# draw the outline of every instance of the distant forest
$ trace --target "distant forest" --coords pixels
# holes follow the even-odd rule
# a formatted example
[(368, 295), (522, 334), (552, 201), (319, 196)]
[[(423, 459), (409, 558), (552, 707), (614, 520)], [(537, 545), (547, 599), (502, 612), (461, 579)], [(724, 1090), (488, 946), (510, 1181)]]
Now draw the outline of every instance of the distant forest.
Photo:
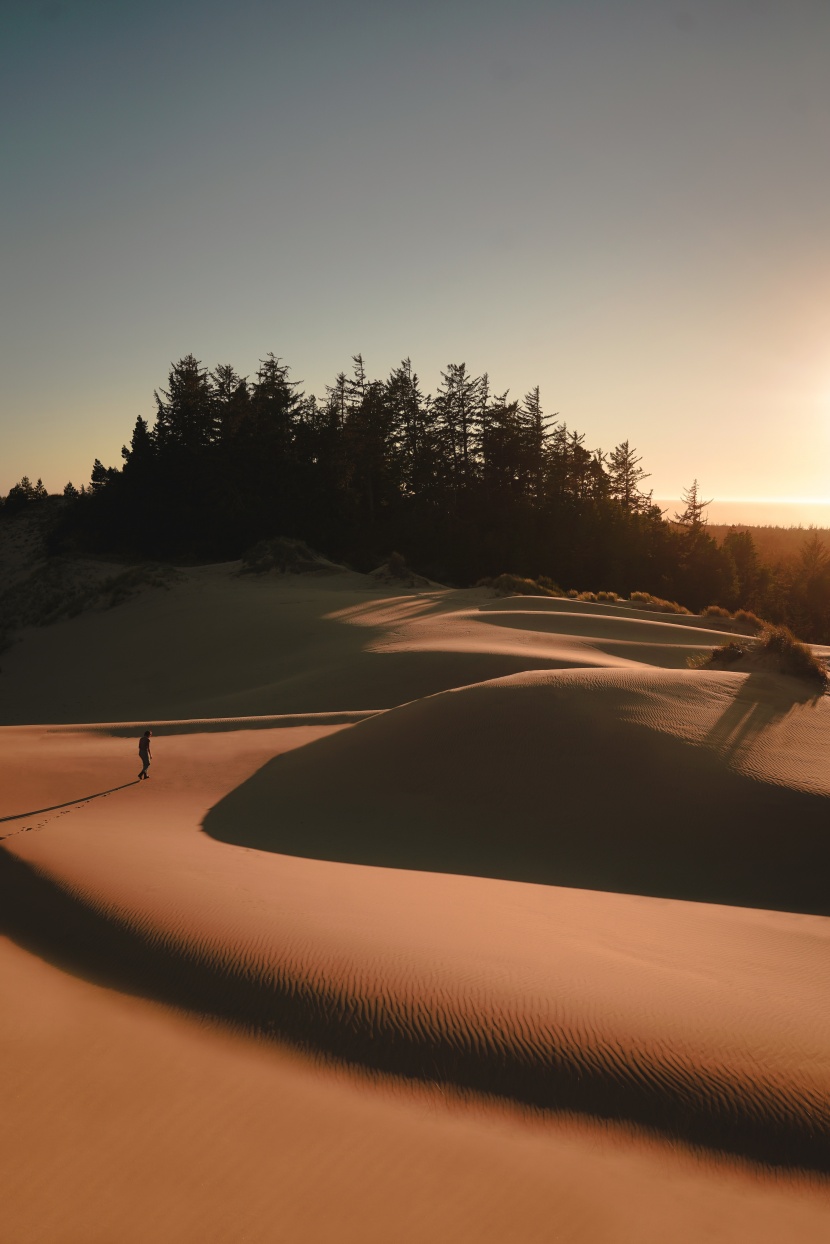
[[(816, 533), (807, 533), (798, 554), (775, 565), (762, 564), (750, 532), (731, 529), (718, 542), (709, 531), (696, 481), (686, 490), (679, 515), (665, 516), (642, 485), (648, 477), (628, 439), (606, 452), (586, 447), (583, 435), (543, 411), (538, 386), (519, 400), (493, 392), (487, 375), (472, 376), (464, 364), (449, 364), (434, 395), (425, 394), (408, 358), (384, 380), (368, 378), (361, 355), (354, 356), (351, 374), (339, 373), (321, 401), (300, 391), (282, 360), (270, 354), (250, 381), (226, 363), (210, 371), (190, 354), (171, 366), (166, 388), (155, 393), (155, 420), (137, 419), (120, 468), (94, 461), (89, 486), (67, 486), (49, 543), (53, 553), (85, 552), (178, 561), (234, 559), (263, 538), (293, 536), (360, 570), (370, 570), (396, 551), (417, 571), (441, 582), (463, 586), (502, 572), (553, 580), (563, 588), (650, 592), (698, 611), (708, 604), (747, 609), (792, 626), (805, 640), (830, 641), (830, 558)], [(2, 507), (9, 516), (42, 498), (46, 490), (25, 478), (11, 490)]]

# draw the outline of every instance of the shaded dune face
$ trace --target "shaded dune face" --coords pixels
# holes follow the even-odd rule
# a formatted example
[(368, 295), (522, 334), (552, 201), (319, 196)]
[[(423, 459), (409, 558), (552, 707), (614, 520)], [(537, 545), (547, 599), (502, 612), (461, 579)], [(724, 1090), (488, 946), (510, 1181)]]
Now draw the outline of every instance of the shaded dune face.
[(813, 729), (817, 711), (790, 680), (650, 671), (581, 670), (520, 675), (454, 691), (401, 707), (301, 750), (275, 758), (210, 810), (202, 827), (219, 840), (302, 857), (822, 914), (830, 913), (826, 880), (830, 863), (830, 801), (824, 792), (792, 785), (790, 755), (799, 730)]

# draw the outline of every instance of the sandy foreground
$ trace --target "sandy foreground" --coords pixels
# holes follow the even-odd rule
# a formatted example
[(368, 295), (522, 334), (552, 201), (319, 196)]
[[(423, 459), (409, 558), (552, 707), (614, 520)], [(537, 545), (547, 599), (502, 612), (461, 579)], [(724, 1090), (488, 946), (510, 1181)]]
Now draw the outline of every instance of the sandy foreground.
[[(0, 1078), (3, 1242), (106, 1244), (137, 1241), (823, 1241), (830, 1237), (830, 963), (829, 703), (782, 677), (689, 671), (687, 657), (724, 637), (702, 624), (618, 607), (438, 590), (396, 590), (356, 575), (240, 578), (224, 565), (191, 570), (176, 587), (29, 633), (0, 659)], [(152, 780), (138, 784), (137, 737), (154, 729)]]

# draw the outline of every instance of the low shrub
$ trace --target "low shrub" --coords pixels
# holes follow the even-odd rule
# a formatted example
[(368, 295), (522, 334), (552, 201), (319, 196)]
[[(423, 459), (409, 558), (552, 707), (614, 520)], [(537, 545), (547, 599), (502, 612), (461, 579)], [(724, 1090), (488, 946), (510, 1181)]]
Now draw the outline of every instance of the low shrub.
[(168, 590), (176, 583), (184, 579), (183, 573), (171, 566), (160, 564), (147, 564), (132, 567), (105, 581), (101, 586), (100, 595), (108, 607), (114, 607), (130, 599), (145, 587), (150, 587)]
[(630, 592), (628, 603), (636, 607), (654, 611), (691, 616), (691, 611), (687, 608), (680, 605), (676, 602), (663, 599), (646, 592)]
[(824, 663), (809, 646), (798, 641), (789, 629), (783, 626), (766, 625), (758, 639), (749, 639), (742, 642), (732, 641), (691, 662), (697, 668), (720, 668), (733, 666), (743, 661), (743, 668), (776, 672), (813, 682), (823, 689), (828, 686), (828, 674)]
[(753, 656), (762, 661), (766, 659), (783, 673), (821, 683), (822, 687), (827, 685), (828, 677), (825, 664), (812, 650), (809, 646), (799, 641), (786, 626), (767, 625), (761, 633)]
[(732, 621), (736, 628), (746, 633), (756, 635), (761, 633), (767, 624), (753, 612), (741, 608), (732, 615)]
[(240, 574), (254, 573), (259, 574), (274, 570), (284, 573), (300, 574), (318, 570), (328, 563), (316, 553), (302, 540), (282, 537), (275, 537), (259, 542), (243, 554)]
[[(555, 597), (560, 596), (561, 592), (555, 584), (551, 587), (547, 587), (540, 581), (511, 574), (504, 573), (494, 578), (487, 578), (479, 580), (476, 586), (493, 588), (500, 596), (508, 596), (517, 595)], [(552, 583), (551, 579), (546, 582)]]
[(371, 577), (380, 582), (391, 584), (422, 588), (431, 586), (429, 579), (413, 571), (407, 564), (403, 556), (399, 552), (394, 552), (389, 555), (388, 560), (370, 572)]
[(730, 622), (730, 628), (751, 635), (759, 635), (768, 624), (754, 613), (745, 609), (741, 609), (733, 613), (719, 605), (709, 605), (702, 612), (701, 617), (715, 618)]
[(78, 562), (68, 558), (53, 557), (35, 566), (31, 573), (6, 592), (0, 604), (0, 630), (7, 630), (10, 634), (26, 626), (45, 626), (75, 616), (87, 610), (113, 607), (128, 601), (144, 588), (168, 589), (185, 576), (171, 566), (150, 563), (130, 567), (113, 575), (108, 575), (100, 564), (92, 562)]
[(587, 591), (578, 593), (577, 598), (580, 601), (591, 603), (596, 603), (598, 599), (597, 594), (593, 592)]
[(613, 591), (601, 591), (596, 594), (597, 601), (603, 603), (617, 603), (620, 599), (619, 595)]
[(705, 654), (696, 663), (699, 667), (721, 665), (731, 665), (748, 656), (751, 651), (751, 647), (734, 641), (713, 649), (709, 654)]

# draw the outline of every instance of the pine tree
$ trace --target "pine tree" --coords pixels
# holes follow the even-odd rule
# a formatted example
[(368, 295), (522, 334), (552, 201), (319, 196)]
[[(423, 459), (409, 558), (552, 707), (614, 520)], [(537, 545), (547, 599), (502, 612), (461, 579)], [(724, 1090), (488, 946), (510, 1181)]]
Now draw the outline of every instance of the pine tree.
[(526, 477), (530, 494), (537, 503), (543, 499), (546, 470), (546, 449), (550, 433), (550, 425), (555, 422), (556, 416), (545, 417), (543, 411), (538, 384), (526, 393), (520, 408), (520, 412), (525, 432), (526, 450)]
[(91, 472), (91, 486), (93, 493), (100, 493), (106, 485), (118, 479), (119, 473), (116, 468), (106, 468), (100, 460), (95, 458)]
[(682, 512), (674, 514), (674, 521), (681, 525), (694, 530), (702, 528), (706, 524), (705, 511), (712, 501), (704, 501), (700, 499), (698, 482), (695, 478), (689, 488), (683, 490), (681, 498), (684, 508)]
[[(7, 514), (11, 515), (24, 509), (30, 504), (39, 499), (37, 485), (33, 485), (29, 477), (25, 474), (18, 483), (10, 488), (4, 507)], [(39, 479), (38, 484), (43, 487)]]
[(213, 395), (206, 370), (191, 353), (171, 366), (168, 381), (168, 389), (156, 393), (157, 415), (154, 433), (159, 449), (163, 453), (173, 448), (197, 451), (206, 448), (215, 438)]
[(125, 469), (129, 468), (133, 470), (146, 466), (153, 459), (155, 451), (155, 439), (149, 428), (146, 420), (138, 415), (134, 428), (129, 448), (122, 446), (121, 454), (125, 462)]
[(585, 438), (584, 434), (572, 431), (567, 434), (565, 450), (566, 478), (566, 492), (570, 501), (583, 501), (592, 495), (593, 489), (592, 485), (595, 477), (595, 459), (584, 443)]
[(435, 494), (442, 484), (444, 474), (436, 413), (432, 401), (422, 393), (417, 374), (413, 371), (411, 361), (407, 357), (390, 375), (385, 385), (385, 401), (390, 413), (395, 467), (402, 495), (425, 499)]
[(291, 441), (294, 421), (298, 416), (302, 405), (302, 395), (296, 392), (299, 382), (289, 380), (289, 367), (281, 362), (271, 351), (260, 363), (251, 394), (251, 418), (248, 423), (255, 437), (268, 442), (271, 447), (285, 453)]
[(500, 494), (502, 501), (509, 497), (515, 497), (523, 488), (528, 460), (526, 430), (517, 401), (509, 401), (506, 393), (495, 395), (489, 405), (483, 445), (483, 471), (486, 484), (488, 501), (492, 503)]
[(741, 531), (729, 530), (724, 537), (722, 547), (730, 556), (734, 565), (737, 579), (737, 603), (754, 609), (757, 604), (755, 598), (761, 579), (761, 569), (757, 551), (752, 535), (749, 531)]
[(360, 400), (356, 401), (360, 388), (354, 390), (354, 399), (348, 410), (343, 431), (343, 450), (346, 485), (351, 491), (358, 512), (372, 525), (378, 520), (380, 508), (389, 506), (395, 499), (396, 487), (393, 453), (394, 443), (394, 418), (386, 399), (385, 386), (374, 380), (363, 388)]
[(446, 439), (452, 464), (452, 473), (457, 486), (463, 487), (471, 482), (480, 451), (482, 426), (486, 418), (487, 402), (487, 388), (484, 377), (473, 377), (468, 374), (465, 363), (451, 364), (441, 373), (442, 382), (435, 399), (435, 407), (440, 426)]
[(347, 378), (345, 383), (347, 403), (350, 407), (359, 406), (365, 398), (368, 382), (362, 353), (352, 356), (353, 370), (352, 378)]
[(343, 371), (336, 376), (334, 386), (326, 385), (327, 403), (327, 408), (330, 412), (333, 424), (341, 429), (345, 421), (348, 404), (348, 379)]
[(231, 364), (219, 364), (210, 375), (214, 408), (214, 438), (220, 442), (227, 442), (241, 430), (250, 414), (250, 394), (246, 378), (240, 377)]
[(609, 495), (618, 502), (627, 513), (645, 512), (651, 504), (652, 494), (643, 492), (640, 488), (641, 481), (650, 477), (639, 465), (642, 460), (626, 440), (615, 447), (608, 458)]

